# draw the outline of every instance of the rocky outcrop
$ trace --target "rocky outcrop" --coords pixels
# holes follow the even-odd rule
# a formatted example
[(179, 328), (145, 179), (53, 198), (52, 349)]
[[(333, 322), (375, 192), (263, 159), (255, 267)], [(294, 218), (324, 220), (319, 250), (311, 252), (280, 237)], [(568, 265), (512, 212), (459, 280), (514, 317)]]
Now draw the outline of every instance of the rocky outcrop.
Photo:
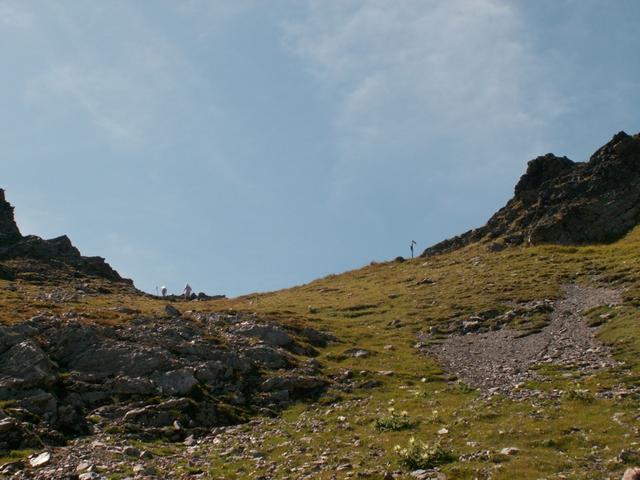
[(439, 243), (425, 250), (423, 256), (448, 252), (476, 242), (487, 242), (492, 250), (498, 250), (513, 245), (551, 243), (570, 245), (610, 242), (622, 237), (640, 222), (640, 134), (631, 136), (621, 131), (608, 143), (595, 152), (588, 162), (579, 163), (551, 154), (539, 157), (529, 162), (526, 172), (515, 187), (514, 197), (488, 221), (485, 226)]
[(173, 433), (176, 423), (187, 429), (231, 424), (240, 420), (241, 413), (278, 408), (298, 398), (320, 395), (327, 382), (322, 376), (317, 363), (302, 362), (289, 352), (315, 352), (306, 337), (322, 337), (322, 331), (305, 332), (305, 336), (280, 325), (260, 323), (252, 316), (201, 313), (194, 319), (141, 317), (128, 324), (115, 326), (101, 325), (41, 316), (14, 326), (0, 326), (0, 450), (30, 445), (33, 439), (27, 432), (40, 431), (48, 438), (89, 433), (94, 428), (90, 418), (100, 418), (109, 425), (146, 435)]
[(81, 275), (88, 275), (103, 278), (111, 281), (132, 284), (131, 280), (124, 279), (113, 269), (106, 262), (102, 257), (84, 257), (73, 245), (67, 235), (47, 240), (32, 235), (22, 237), (14, 218), (14, 208), (6, 201), (4, 191), (0, 188), (0, 263), (15, 260), (23, 260), (18, 268), (0, 264), (0, 278), (12, 279), (18, 274), (28, 272), (60, 268), (68, 269)]
[(5, 193), (3, 189), (0, 189), (0, 246), (18, 241), (21, 237), (20, 232), (14, 220), (14, 209), (5, 199)]

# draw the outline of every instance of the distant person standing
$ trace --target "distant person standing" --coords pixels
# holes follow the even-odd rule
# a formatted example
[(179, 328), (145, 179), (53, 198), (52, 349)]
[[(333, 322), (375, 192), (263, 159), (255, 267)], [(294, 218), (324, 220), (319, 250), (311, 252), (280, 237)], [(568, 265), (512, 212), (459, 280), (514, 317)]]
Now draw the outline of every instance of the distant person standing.
[(192, 287), (188, 284), (190, 283), (186, 283), (184, 290), (184, 295), (187, 300), (191, 298), (192, 291)]
[(166, 297), (167, 293), (167, 289), (166, 286), (162, 286), (161, 289), (161, 293), (162, 297)]
[(414, 241), (416, 240), (412, 240), (410, 244), (411, 258), (414, 258), (414, 247), (417, 243)]

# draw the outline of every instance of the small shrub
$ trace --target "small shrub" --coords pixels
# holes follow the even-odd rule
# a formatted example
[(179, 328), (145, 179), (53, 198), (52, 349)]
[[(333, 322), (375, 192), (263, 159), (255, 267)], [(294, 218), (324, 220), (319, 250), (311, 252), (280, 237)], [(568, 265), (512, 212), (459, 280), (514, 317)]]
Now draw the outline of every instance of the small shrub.
[(87, 417), (86, 416), (87, 421), (88, 421), (93, 424), (99, 424), (101, 420), (101, 417), (98, 415), (91, 415)]
[(575, 401), (579, 401), (585, 403), (592, 403), (595, 399), (592, 393), (585, 389), (572, 389), (565, 392), (563, 396), (566, 400)]
[(415, 422), (411, 420), (408, 416), (407, 412), (402, 412), (399, 414), (391, 410), (390, 415), (380, 418), (376, 419), (374, 424), (375, 428), (379, 431), (398, 431), (411, 428), (415, 425)]
[(474, 388), (462, 382), (457, 382), (451, 386), (448, 387), (449, 391), (453, 392), (451, 393), (466, 394), (472, 393), (475, 391)]
[(451, 451), (447, 450), (438, 443), (430, 445), (411, 437), (406, 447), (397, 446), (393, 449), (400, 458), (400, 462), (406, 467), (412, 470), (419, 469), (428, 469), (457, 460), (455, 456)]

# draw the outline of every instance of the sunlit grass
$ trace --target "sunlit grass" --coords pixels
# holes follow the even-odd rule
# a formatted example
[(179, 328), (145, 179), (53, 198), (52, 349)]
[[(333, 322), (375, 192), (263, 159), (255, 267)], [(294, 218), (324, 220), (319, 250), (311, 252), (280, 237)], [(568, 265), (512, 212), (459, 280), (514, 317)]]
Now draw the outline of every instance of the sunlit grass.
[[(260, 448), (267, 460), (302, 468), (330, 448), (336, 458), (347, 457), (353, 465), (385, 471), (405, 468), (394, 449), (396, 445), (406, 446), (410, 437), (430, 445), (437, 443), (457, 458), (440, 466), (451, 478), (560, 478), (593, 479), (619, 476), (626, 466), (615, 458), (622, 449), (638, 448), (640, 437), (626, 425), (637, 425), (638, 397), (600, 398), (598, 393), (607, 389), (622, 389), (640, 385), (640, 262), (640, 232), (638, 228), (616, 244), (584, 247), (542, 246), (510, 249), (490, 254), (481, 244), (442, 256), (376, 264), (281, 291), (206, 302), (173, 302), (182, 313), (189, 311), (256, 313), (259, 318), (294, 327), (309, 326), (335, 334), (340, 341), (320, 350), (319, 359), (327, 376), (351, 369), (356, 386), (375, 379), (379, 387), (334, 393), (339, 401), (313, 404), (297, 403), (282, 413), (277, 434), (269, 435)], [(591, 323), (598, 325), (600, 338), (613, 348), (615, 358), (624, 363), (618, 370), (580, 377), (563, 365), (542, 365), (538, 370), (541, 379), (527, 386), (545, 391), (563, 391), (558, 397), (515, 401), (499, 396), (488, 398), (450, 378), (433, 360), (419, 356), (414, 346), (419, 332), (427, 332), (433, 325), (444, 329), (454, 322), (493, 309), (508, 310), (518, 303), (561, 296), (563, 284), (595, 283), (623, 290), (624, 302), (619, 308), (602, 307), (586, 313)], [(38, 314), (57, 315), (72, 312), (81, 321), (111, 324), (126, 323), (140, 316), (164, 316), (165, 300), (130, 293), (90, 294), (68, 303), (53, 303), (38, 299), (48, 287), (0, 280), (0, 321), (11, 324)], [(245, 460), (214, 454), (207, 474), (212, 478), (251, 478), (262, 471)], [(375, 428), (375, 421), (389, 416), (389, 408), (412, 419), (408, 428)], [(514, 320), (511, 326), (524, 331), (544, 327), (544, 317), (523, 325)], [(343, 353), (354, 346), (371, 352), (367, 358), (354, 358)], [(179, 454), (172, 446), (139, 445), (158, 453)], [(518, 455), (502, 456), (498, 452), (505, 447), (518, 447)], [(288, 456), (292, 445), (304, 445), (304, 454)], [(323, 428), (314, 430), (308, 418), (321, 419)], [(491, 455), (461, 460), (486, 449)], [(612, 422), (615, 414), (622, 423)], [(322, 473), (316, 478), (332, 478)], [(190, 466), (181, 465), (183, 474)]]

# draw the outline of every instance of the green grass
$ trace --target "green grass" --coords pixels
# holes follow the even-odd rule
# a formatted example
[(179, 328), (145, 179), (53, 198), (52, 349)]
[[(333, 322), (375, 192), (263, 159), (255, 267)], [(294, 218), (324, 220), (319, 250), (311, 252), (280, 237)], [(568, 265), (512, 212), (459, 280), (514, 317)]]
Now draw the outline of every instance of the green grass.
[[(393, 471), (410, 467), (394, 449), (396, 445), (406, 448), (410, 437), (415, 437), (415, 445), (440, 445), (442, 451), (456, 453), (439, 465), (443, 472), (455, 479), (492, 478), (600, 479), (621, 477), (626, 463), (615, 460), (619, 453), (640, 441), (635, 432), (640, 399), (631, 395), (600, 399), (599, 392), (640, 386), (640, 261), (640, 232), (638, 228), (621, 241), (608, 245), (581, 247), (544, 246), (508, 249), (495, 254), (478, 245), (442, 256), (376, 264), (281, 291), (208, 302), (175, 302), (179, 310), (247, 312), (292, 327), (309, 326), (335, 334), (342, 342), (320, 349), (318, 359), (329, 377), (351, 368), (356, 385), (372, 380), (380, 382), (379, 388), (331, 391), (316, 404), (299, 403), (284, 411), (280, 418), (263, 426), (247, 426), (253, 436), (263, 433), (267, 441), (254, 447), (264, 454), (266, 463), (275, 462), (293, 478), (326, 452), (332, 465), (347, 457), (356, 470)], [(436, 326), (442, 332), (470, 316), (494, 309), (504, 312), (525, 301), (558, 298), (567, 283), (597, 284), (624, 290), (624, 303), (618, 307), (598, 307), (586, 315), (622, 366), (612, 371), (583, 376), (562, 365), (544, 364), (537, 369), (541, 379), (526, 386), (548, 392), (556, 390), (564, 392), (557, 398), (537, 398), (515, 401), (499, 396), (486, 398), (447, 375), (434, 360), (416, 355), (417, 334)], [(39, 288), (24, 282), (15, 292), (4, 289), (0, 301), (0, 319), (7, 322), (42, 312), (77, 311), (87, 322), (126, 323), (134, 317), (112, 309), (123, 305), (147, 315), (163, 315), (165, 301), (124, 293), (86, 296), (73, 304), (34, 307), (29, 301)], [(222, 446), (209, 452), (208, 478), (250, 478), (267, 473), (267, 468), (224, 454)], [(514, 319), (512, 326), (528, 333), (541, 329), (549, 319), (543, 314), (526, 320)], [(182, 447), (169, 444), (138, 445), (160, 456), (178, 455)], [(389, 409), (406, 413), (412, 425), (398, 429)], [(355, 346), (375, 353), (367, 358), (353, 358), (342, 353)], [(507, 457), (498, 454), (503, 447), (518, 447), (519, 454)], [(313, 478), (346, 478), (346, 472), (334, 472)], [(175, 466), (185, 473), (196, 466), (183, 464)], [(472, 455), (485, 449), (492, 453), (487, 457)], [(448, 434), (437, 434), (446, 427)], [(427, 277), (434, 282), (421, 283)]]
[(36, 451), (32, 449), (23, 449), (21, 450), (12, 450), (8, 452), (5, 456), (0, 456), (0, 465), (13, 462), (20, 461), (25, 461), (29, 456)]

